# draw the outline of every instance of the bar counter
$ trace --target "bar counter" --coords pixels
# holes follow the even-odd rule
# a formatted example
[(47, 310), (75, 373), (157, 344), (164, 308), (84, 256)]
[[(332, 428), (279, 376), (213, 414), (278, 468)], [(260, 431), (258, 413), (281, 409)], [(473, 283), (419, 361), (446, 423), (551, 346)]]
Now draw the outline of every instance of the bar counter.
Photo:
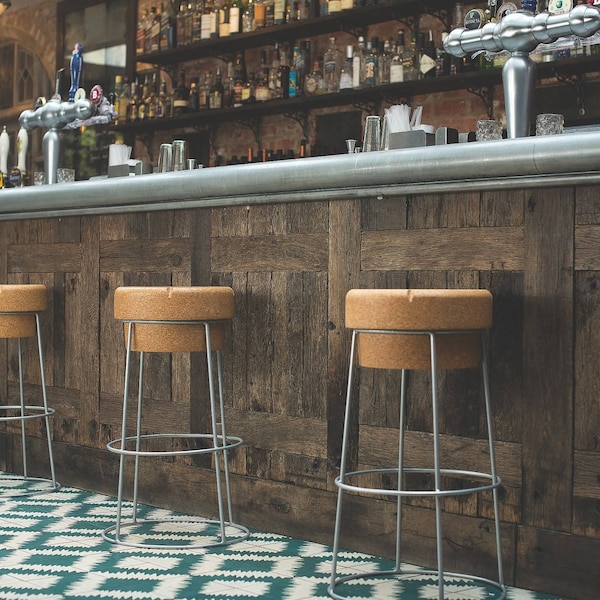
[[(236, 315), (228, 331), (225, 365), (228, 430), (246, 442), (232, 457), (236, 520), (246, 525), (330, 544), (332, 540), (349, 341), (343, 318), (345, 293), (355, 287), (456, 287), (489, 289), (494, 296), (494, 326), (490, 341), (498, 471), (503, 480), (501, 511), (506, 583), (581, 600), (596, 598), (600, 583), (600, 263), (600, 133), (583, 133), (253, 164), (0, 191), (0, 281), (45, 283), (51, 291), (49, 309), (43, 317), (50, 401), (56, 412), (53, 423), (58, 477), (63, 484), (115, 495), (118, 463), (105, 444), (119, 435), (124, 363), (123, 331), (112, 315), (113, 293), (119, 285), (230, 285), (236, 293)], [(175, 431), (206, 430), (206, 410), (195, 402), (195, 388), (204, 385), (196, 357), (151, 355), (148, 362), (146, 429), (172, 422)], [(447, 569), (493, 576), (494, 537), (489, 520), (491, 499), (464, 497), (446, 501)], [(450, 371), (441, 380), (449, 399), (443, 408), (444, 455), (476, 468), (485, 461), (479, 398), (472, 392), (476, 374)], [(157, 461), (155, 468), (143, 471), (142, 502), (200, 514), (209, 513), (215, 504), (206, 463)], [(396, 438), (399, 374), (362, 373), (360, 391), (371, 395), (362, 405), (360, 446), (372, 467), (379, 467)], [(385, 555), (393, 553), (394, 504), (390, 501), (355, 498), (345, 513), (356, 522), (351, 536), (341, 541), (344, 547)], [(429, 501), (410, 501), (405, 512), (405, 527), (412, 532), (404, 557), (415, 564), (431, 565), (435, 559), (433, 510)], [(416, 461), (428, 452), (431, 440), (424, 374), (411, 375), (407, 451)], [(14, 348), (2, 345), (0, 401), (13, 400), (18, 392)], [(2, 435), (8, 468), (19, 463), (18, 436)], [(32, 431), (41, 463), (44, 442)], [(38, 382), (32, 374), (26, 392), (35, 394)], [(27, 346), (26, 361), (34, 362), (33, 349)]]

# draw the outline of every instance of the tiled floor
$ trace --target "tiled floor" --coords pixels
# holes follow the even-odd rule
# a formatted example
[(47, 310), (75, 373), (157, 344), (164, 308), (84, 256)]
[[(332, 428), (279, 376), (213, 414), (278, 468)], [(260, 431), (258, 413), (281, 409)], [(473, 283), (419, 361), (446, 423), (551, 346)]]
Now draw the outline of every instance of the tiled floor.
[[(172, 599), (183, 600), (257, 598), (277, 600), (303, 600), (326, 598), (331, 559), (331, 547), (263, 532), (252, 532), (248, 540), (230, 546), (203, 550), (143, 550), (111, 544), (101, 537), (102, 530), (114, 523), (116, 504), (113, 498), (69, 488), (63, 488), (58, 492), (24, 498), (0, 499), (0, 599), (26, 599), (49, 600), (74, 599)], [(433, 582), (393, 582), (382, 580), (364, 579), (345, 588), (351, 598), (393, 599), (402, 590), (402, 600), (438, 600), (437, 585)], [(390, 562), (361, 554), (344, 553), (339, 562), (339, 573), (368, 572)], [(447, 600), (484, 600), (498, 598), (497, 593), (474, 589), (464, 582), (455, 582), (447, 586)], [(509, 600), (550, 600), (556, 597), (510, 588), (507, 595)], [(144, 507), (142, 516), (153, 517), (169, 514), (164, 511)], [(152, 534), (157, 540), (165, 535), (159, 526)]]

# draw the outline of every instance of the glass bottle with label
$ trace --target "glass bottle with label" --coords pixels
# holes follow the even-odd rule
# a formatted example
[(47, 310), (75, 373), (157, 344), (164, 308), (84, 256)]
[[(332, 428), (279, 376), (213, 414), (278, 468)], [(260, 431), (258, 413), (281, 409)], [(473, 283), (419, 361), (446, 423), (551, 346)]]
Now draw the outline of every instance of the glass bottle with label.
[(354, 47), (350, 44), (346, 46), (346, 56), (345, 61), (340, 71), (339, 90), (349, 89), (353, 89), (353, 61)]
[(218, 110), (223, 108), (223, 95), (224, 91), (220, 69), (217, 68), (215, 77), (215, 81), (212, 87), (209, 94), (209, 109)]
[(323, 68), (325, 84), (325, 93), (331, 93), (339, 91), (340, 60), (339, 51), (336, 44), (336, 37), (330, 37), (328, 49), (326, 51), (323, 58)]
[(325, 85), (320, 63), (318, 60), (313, 62), (313, 68), (309, 74), (305, 77), (304, 90), (306, 95), (319, 95), (324, 93)]
[(185, 77), (185, 71), (180, 71), (177, 85), (172, 92), (172, 101), (173, 113), (175, 116), (187, 113), (189, 108), (189, 89), (186, 84)]
[(223, 0), (220, 7), (219, 12), (219, 37), (228, 37), (230, 34), (230, 22), (231, 0)]
[(359, 36), (357, 46), (354, 50), (353, 59), (353, 88), (360, 88), (363, 84), (363, 79), (364, 67), (363, 63), (365, 54), (365, 41), (363, 36)]
[(254, 8), (253, 23), (253, 30), (256, 30), (264, 28), (266, 23), (266, 5), (265, 0), (254, 0), (253, 4)]
[(242, 0), (235, 0), (231, 3), (230, 12), (230, 35), (236, 34), (242, 32), (242, 22), (244, 11), (244, 5)]
[(379, 43), (378, 37), (372, 37), (370, 44), (371, 46), (365, 57), (364, 64), (364, 87), (371, 87), (377, 85), (377, 79), (379, 67), (378, 47)]
[(419, 44), (420, 48), (419, 67), (421, 78), (431, 78), (436, 76), (436, 61), (435, 46), (433, 40), (433, 35), (431, 30), (429, 30), (429, 38), (427, 42), (425, 40), (425, 35), (421, 33), (419, 36), (420, 43)]
[(404, 30), (398, 30), (395, 48), (390, 65), (390, 83), (398, 83), (404, 81), (404, 66), (403, 57), (405, 41), (405, 35)]

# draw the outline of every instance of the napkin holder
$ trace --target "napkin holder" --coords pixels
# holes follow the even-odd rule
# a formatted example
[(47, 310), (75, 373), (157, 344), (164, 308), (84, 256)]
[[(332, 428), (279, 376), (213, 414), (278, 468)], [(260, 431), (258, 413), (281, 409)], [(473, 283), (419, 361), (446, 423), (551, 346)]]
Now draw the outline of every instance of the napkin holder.
[(435, 134), (431, 133), (428, 133), (421, 129), (415, 129), (417, 130), (389, 133), (389, 150), (431, 146), (435, 145)]

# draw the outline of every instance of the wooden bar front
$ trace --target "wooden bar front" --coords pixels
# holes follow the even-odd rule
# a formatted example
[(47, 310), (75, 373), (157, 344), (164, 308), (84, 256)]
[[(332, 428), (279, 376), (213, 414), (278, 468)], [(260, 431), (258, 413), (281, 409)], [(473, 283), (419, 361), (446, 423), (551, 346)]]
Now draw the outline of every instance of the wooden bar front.
[[(600, 186), (492, 191), (190, 209), (8, 221), (0, 222), (0, 282), (45, 284), (50, 288), (50, 305), (43, 319), (50, 404), (57, 410), (52, 424), (59, 482), (112, 495), (116, 494), (117, 458), (106, 450), (106, 442), (119, 436), (125, 354), (122, 328), (113, 318), (113, 292), (120, 285), (230, 285), (235, 290), (236, 307), (225, 354), (226, 398), (230, 433), (244, 438), (245, 444), (233, 454), (235, 518), (247, 526), (331, 544), (332, 538), (349, 343), (343, 312), (345, 292), (354, 287), (487, 288), (494, 294), (494, 328), (491, 336), (493, 393), (499, 473), (503, 480), (501, 513), (507, 583), (582, 600), (597, 598), (600, 580)], [(203, 356), (149, 356), (145, 418), (148, 432), (167, 426), (174, 431), (203, 430), (207, 423), (206, 403), (195, 401)], [(450, 372), (441, 380), (446, 396), (442, 416), (445, 457), (467, 468), (485, 467), (485, 441), (475, 373)], [(465, 497), (446, 501), (447, 568), (494, 574), (490, 498)], [(214, 510), (212, 476), (206, 465), (178, 459), (157, 461), (142, 473), (142, 502), (200, 514)], [(365, 371), (359, 379), (362, 394), (360, 447), (365, 464), (380, 466), (396, 443), (399, 375)], [(354, 520), (353, 535), (341, 541), (346, 548), (385, 555), (393, 554), (394, 502), (356, 498), (345, 513)], [(409, 536), (405, 559), (424, 565), (435, 562), (434, 513), (429, 501), (410, 501), (405, 523)], [(431, 443), (426, 376), (418, 373), (410, 379), (408, 451), (411, 457), (425, 456)], [(18, 394), (16, 348), (3, 341), (0, 347), (0, 401), (11, 402)], [(8, 469), (20, 464), (18, 436), (1, 434)], [(26, 344), (27, 395), (38, 394), (34, 347)], [(30, 430), (40, 458), (45, 450), (39, 431)]]

